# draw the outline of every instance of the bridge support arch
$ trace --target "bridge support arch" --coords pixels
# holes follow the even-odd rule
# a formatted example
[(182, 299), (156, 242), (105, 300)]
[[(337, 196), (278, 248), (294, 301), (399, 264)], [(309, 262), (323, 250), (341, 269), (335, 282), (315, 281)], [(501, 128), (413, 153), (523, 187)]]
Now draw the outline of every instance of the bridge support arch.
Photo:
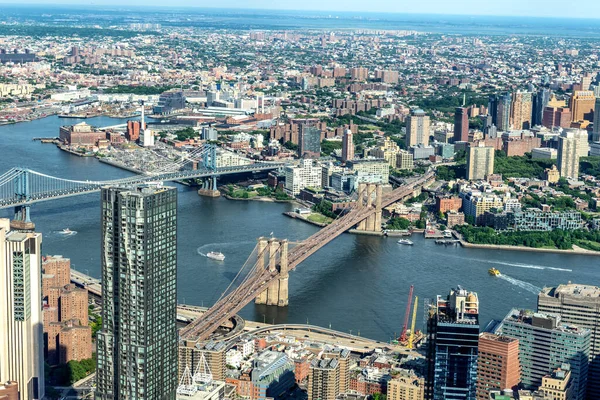
[[(11, 228), (19, 230), (31, 230), (35, 229), (35, 224), (30, 219), (30, 204), (22, 204), (14, 207), (14, 218), (11, 222)], [(29, 171), (25, 170), (21, 170), (21, 173), (14, 178), (14, 192), (15, 197), (18, 201), (29, 202), (31, 198), (30, 194), (31, 192), (30, 186), (31, 180)]]
[(282, 307), (288, 306), (289, 302), (289, 292), (288, 253), (288, 248), (289, 244), (287, 240), (283, 240), (260, 238), (258, 244), (258, 268), (265, 268), (268, 261), (268, 269), (273, 272), (279, 271), (279, 278), (273, 282), (268, 288), (257, 296), (255, 300), (256, 304), (272, 305)]
[(217, 182), (216, 177), (214, 175), (203, 179), (201, 190), (200, 188), (197, 193), (201, 196), (212, 197), (219, 197), (220, 193), (217, 187)]
[(380, 184), (366, 183), (359, 183), (358, 192), (357, 206), (359, 209), (370, 208), (375, 208), (376, 212), (358, 224), (357, 230), (372, 232), (381, 232), (382, 218), (382, 187)]

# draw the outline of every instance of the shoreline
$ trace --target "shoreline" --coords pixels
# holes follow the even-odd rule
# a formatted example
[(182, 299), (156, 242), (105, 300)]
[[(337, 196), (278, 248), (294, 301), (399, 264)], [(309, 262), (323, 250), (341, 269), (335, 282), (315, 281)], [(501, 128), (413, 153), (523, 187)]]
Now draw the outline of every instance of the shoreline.
[(461, 246), (465, 248), (487, 249), (494, 250), (501, 250), (530, 252), (549, 253), (572, 255), (600, 256), (600, 252), (584, 249), (573, 244), (573, 249), (569, 250), (542, 248), (537, 248), (522, 246), (499, 245), (479, 244), (469, 243), (461, 239), (459, 239)]

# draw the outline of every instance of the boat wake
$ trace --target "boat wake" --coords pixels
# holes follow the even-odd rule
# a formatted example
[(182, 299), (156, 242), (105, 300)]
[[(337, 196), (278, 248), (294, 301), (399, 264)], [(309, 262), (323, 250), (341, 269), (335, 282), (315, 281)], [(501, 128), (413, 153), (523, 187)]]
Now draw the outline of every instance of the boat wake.
[(68, 237), (74, 236), (79, 232), (75, 231), (71, 231), (67, 232), (61, 231), (54, 231), (53, 234), (55, 234), (61, 237), (67, 238)]
[[(213, 251), (218, 251), (216, 249), (225, 249), (247, 245), (253, 244), (256, 242), (248, 241), (246, 242), (233, 242), (217, 243), (213, 243), (207, 244), (197, 248), (197, 252), (200, 256), (207, 257), (207, 253)], [(223, 250), (218, 250), (219, 251)]]
[(494, 260), (474, 259), (467, 259), (473, 261), (501, 265), (510, 266), (520, 268), (532, 269), (541, 270), (550, 270), (568, 272), (572, 272), (572, 269), (553, 267), (532, 264), (514, 263), (506, 262)]
[(504, 280), (531, 293), (538, 295), (542, 289), (534, 285), (511, 277), (503, 274), (502, 273), (499, 277), (499, 278)]

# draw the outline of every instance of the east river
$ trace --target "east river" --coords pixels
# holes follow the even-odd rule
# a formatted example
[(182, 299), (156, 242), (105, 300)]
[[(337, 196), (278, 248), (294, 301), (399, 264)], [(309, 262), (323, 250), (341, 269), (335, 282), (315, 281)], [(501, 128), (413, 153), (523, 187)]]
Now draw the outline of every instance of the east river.
[[(479, 294), (482, 326), (492, 319), (501, 319), (512, 307), (535, 308), (537, 288), (569, 282), (600, 285), (600, 257), (511, 251), (501, 251), (439, 246), (419, 235), (413, 235), (414, 247), (398, 245), (395, 239), (343, 234), (300, 265), (290, 276), (290, 306), (283, 309), (250, 304), (241, 313), (242, 317), (269, 322), (309, 323), (386, 341), (400, 332), (410, 284), (415, 284), (415, 294), (419, 296), (418, 325), (423, 325), (423, 299), (447, 294), (450, 288), (460, 285)], [(316, 227), (285, 217), (282, 212), (291, 210), (292, 204), (235, 201), (199, 197), (195, 189), (178, 185), (178, 302), (208, 306), (215, 302), (234, 277), (252, 250), (258, 237), (271, 235), (299, 242), (316, 231)], [(52, 145), (31, 141), (35, 137), (57, 137), (60, 125), (77, 123), (82, 121), (51, 117), (42, 120), (0, 127), (0, 175), (15, 166), (27, 167), (57, 177), (80, 180), (106, 180), (130, 176), (129, 172), (101, 163), (94, 158), (81, 158), (62, 151)], [(35, 204), (30, 212), (38, 230), (43, 233), (43, 250), (45, 254), (59, 254), (71, 259), (73, 268), (96, 277), (100, 277), (100, 200), (99, 193)], [(85, 121), (96, 126), (116, 125), (125, 121), (101, 117)], [(224, 262), (213, 261), (203, 255), (210, 251), (219, 251), (227, 255)], [(505, 276), (497, 279), (487, 274), (490, 267), (497, 267)], [(69, 237), (59, 234), (66, 227), (77, 233)], [(0, 210), (0, 217), (12, 217), (12, 210)]]

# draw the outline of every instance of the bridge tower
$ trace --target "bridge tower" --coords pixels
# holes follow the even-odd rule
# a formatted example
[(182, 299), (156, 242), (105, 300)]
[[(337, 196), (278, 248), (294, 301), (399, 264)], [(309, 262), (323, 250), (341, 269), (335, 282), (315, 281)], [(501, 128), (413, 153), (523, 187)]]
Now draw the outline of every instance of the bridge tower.
[[(14, 218), (11, 222), (11, 228), (21, 230), (31, 230), (35, 229), (35, 224), (30, 219), (30, 204), (22, 204), (15, 207), (14, 212)], [(24, 169), (14, 179), (15, 198), (21, 202), (29, 202), (31, 198), (30, 191), (30, 174), (28, 170)]]
[[(214, 175), (204, 179), (201, 189), (198, 190), (198, 194), (201, 196), (212, 197), (219, 197), (220, 193), (217, 188), (217, 180), (216, 175)], [(216, 171), (217, 167), (217, 146), (213, 144), (207, 144), (207, 152), (203, 156), (202, 162), (205, 168), (211, 171)]]
[(359, 183), (358, 192), (357, 206), (359, 209), (368, 208), (375, 208), (376, 212), (358, 224), (357, 230), (373, 232), (381, 232), (382, 210), (382, 187), (380, 184), (368, 183)]
[(289, 244), (287, 240), (283, 240), (260, 238), (258, 242), (258, 263), (257, 267), (263, 269), (267, 267), (266, 261), (268, 261), (268, 269), (272, 272), (280, 272), (279, 279), (275, 281), (255, 299), (256, 304), (263, 304), (284, 307), (288, 305), (289, 301), (288, 280), (289, 276), (288, 269), (288, 246)]

